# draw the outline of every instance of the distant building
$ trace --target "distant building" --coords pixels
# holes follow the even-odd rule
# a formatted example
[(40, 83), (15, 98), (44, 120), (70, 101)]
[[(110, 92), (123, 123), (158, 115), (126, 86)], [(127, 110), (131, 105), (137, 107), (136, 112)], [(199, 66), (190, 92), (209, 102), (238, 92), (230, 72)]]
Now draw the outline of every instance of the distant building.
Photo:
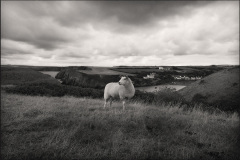
[(173, 76), (174, 79), (179, 80), (189, 80), (192, 79), (186, 76)]
[(193, 77), (183, 76), (174, 76), (172, 77), (176, 80), (197, 80), (202, 79), (202, 76), (198, 77), (200, 76)]
[(159, 67), (159, 70), (171, 70), (171, 67)]
[(150, 73), (150, 75), (148, 75), (145, 77), (142, 78), (146, 79), (154, 79), (156, 74), (157, 73)]
[(171, 70), (171, 67), (164, 67), (164, 70)]
[(196, 80), (196, 78), (194, 77), (189, 78), (192, 80)]

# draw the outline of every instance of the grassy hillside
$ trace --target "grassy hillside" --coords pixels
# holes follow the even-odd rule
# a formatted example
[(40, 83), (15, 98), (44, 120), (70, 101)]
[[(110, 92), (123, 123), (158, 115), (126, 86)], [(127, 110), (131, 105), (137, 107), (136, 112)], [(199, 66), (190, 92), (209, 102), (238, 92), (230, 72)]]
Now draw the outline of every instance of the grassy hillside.
[(114, 82), (118, 82), (120, 78), (119, 75), (124, 74), (119, 72), (109, 70), (106, 68), (100, 67), (96, 67), (91, 70), (81, 71), (74, 69), (65, 69), (60, 71), (54, 78), (61, 79), (61, 80), (63, 84), (70, 85), (78, 86), (90, 88), (99, 88), (103, 89), (107, 83)]
[(236, 147), (238, 132), (239, 117), (236, 113), (228, 114), (221, 112), (215, 112), (211, 114), (202, 111), (196, 106), (191, 110), (184, 110), (176, 105), (172, 107), (167, 104), (160, 106), (143, 105), (138, 103), (128, 104), (125, 111), (122, 111), (122, 107), (120, 103), (115, 103), (111, 108), (103, 109), (103, 100), (97, 99), (77, 98), (66, 96), (60, 98), (54, 97), (26, 96), (2, 92), (1, 101), (1, 130), (2, 134), (1, 145), (1, 155), (3, 159), (185, 159), (239, 159), (238, 151)]
[(235, 67), (235, 68), (226, 69), (210, 75), (204, 78), (193, 83), (179, 91), (180, 94), (184, 96), (184, 98), (188, 101), (193, 101), (206, 103), (218, 105), (221, 109), (225, 109), (229, 110), (230, 109), (235, 110), (237, 107), (239, 110), (239, 102), (240, 104), (239, 97), (240, 97), (239, 90), (239, 67)]
[(59, 83), (57, 80), (49, 75), (44, 74), (34, 70), (27, 68), (9, 67), (9, 66), (7, 67), (1, 66), (1, 84), (4, 85), (12, 84), (15, 85), (25, 83), (40, 82), (57, 83), (55, 84)]
[(138, 73), (146, 72), (151, 73), (149, 72), (161, 73), (166, 72), (164, 73), (177, 74), (182, 74), (190, 76), (192, 75), (192, 76), (196, 75), (197, 76), (205, 76), (221, 70), (229, 67), (227, 66), (217, 66), (213, 65), (211, 66), (161, 66), (164, 67), (171, 67), (171, 70), (169, 71), (163, 71), (158, 69), (158, 67), (150, 66), (134, 66), (116, 67), (112, 67), (111, 70), (118, 71), (122, 72), (140, 74)]
[(58, 71), (38, 71), (44, 74), (50, 75), (51, 77), (55, 78), (55, 76), (60, 72)]
[(111, 70), (111, 67), (91, 67), (90, 66), (91, 70), (80, 70), (78, 71), (84, 73), (89, 74), (93, 74), (108, 75), (125, 75), (134, 76), (134, 74), (131, 74), (117, 71)]

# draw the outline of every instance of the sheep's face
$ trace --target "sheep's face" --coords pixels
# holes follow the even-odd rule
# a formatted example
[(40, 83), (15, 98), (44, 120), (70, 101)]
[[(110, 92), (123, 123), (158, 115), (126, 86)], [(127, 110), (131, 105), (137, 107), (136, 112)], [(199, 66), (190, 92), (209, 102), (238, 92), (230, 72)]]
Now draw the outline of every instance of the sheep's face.
[(118, 81), (119, 85), (126, 85), (130, 83), (130, 81), (128, 77), (123, 76), (123, 78), (122, 76), (119, 82)]

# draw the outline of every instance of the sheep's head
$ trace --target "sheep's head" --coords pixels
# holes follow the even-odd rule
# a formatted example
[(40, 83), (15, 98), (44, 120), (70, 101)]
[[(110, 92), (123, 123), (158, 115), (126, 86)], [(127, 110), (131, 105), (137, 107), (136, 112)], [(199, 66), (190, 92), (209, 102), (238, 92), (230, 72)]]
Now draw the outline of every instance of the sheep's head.
[(127, 85), (131, 83), (131, 81), (129, 77), (127, 76), (122, 76), (118, 83), (120, 84), (118, 85)]

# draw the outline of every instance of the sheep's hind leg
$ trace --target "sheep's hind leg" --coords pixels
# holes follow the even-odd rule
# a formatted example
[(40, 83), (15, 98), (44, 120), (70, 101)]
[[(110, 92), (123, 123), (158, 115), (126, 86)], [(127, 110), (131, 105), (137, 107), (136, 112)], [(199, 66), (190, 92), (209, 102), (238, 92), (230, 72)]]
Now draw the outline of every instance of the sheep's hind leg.
[(113, 99), (111, 97), (110, 100), (110, 107), (111, 107)]

